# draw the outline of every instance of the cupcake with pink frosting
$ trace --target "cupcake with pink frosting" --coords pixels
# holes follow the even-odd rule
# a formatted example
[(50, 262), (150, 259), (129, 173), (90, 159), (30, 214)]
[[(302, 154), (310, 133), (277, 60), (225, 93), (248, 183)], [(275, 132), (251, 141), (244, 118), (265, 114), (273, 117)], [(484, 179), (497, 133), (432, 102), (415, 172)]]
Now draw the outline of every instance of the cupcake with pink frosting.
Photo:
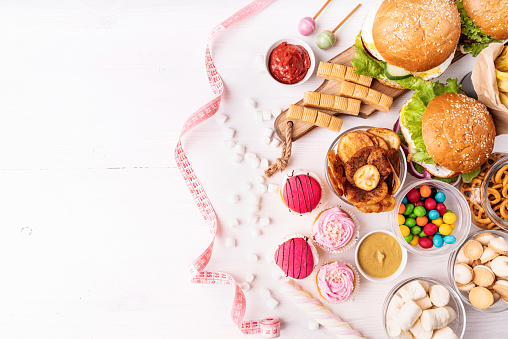
[(293, 212), (299, 214), (309, 213), (310, 212), (317, 208), (321, 200), (323, 194), (322, 185), (317, 175), (316, 175), (308, 171), (297, 170), (287, 174), (282, 183), (280, 191), (281, 198), (285, 205)]
[(359, 232), (358, 222), (352, 214), (347, 211), (337, 206), (336, 207), (326, 208), (318, 214), (314, 222), (312, 230), (312, 237), (315, 243), (324, 250), (333, 253), (340, 253), (354, 246), (358, 238)]
[(319, 294), (323, 299), (332, 304), (339, 304), (350, 299), (358, 287), (359, 285), (359, 279), (358, 274), (352, 266), (339, 261), (335, 261), (323, 265), (319, 269), (316, 275), (316, 283)]

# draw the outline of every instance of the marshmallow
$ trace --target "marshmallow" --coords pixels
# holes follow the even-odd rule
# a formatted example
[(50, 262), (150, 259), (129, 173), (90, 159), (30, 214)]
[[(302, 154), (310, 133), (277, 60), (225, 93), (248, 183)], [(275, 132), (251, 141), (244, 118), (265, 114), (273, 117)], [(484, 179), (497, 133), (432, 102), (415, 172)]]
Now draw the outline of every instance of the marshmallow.
[(248, 220), (249, 224), (254, 225), (258, 222), (259, 218), (259, 216), (255, 214), (251, 214), (250, 216), (249, 214)]
[(251, 202), (249, 205), (249, 212), (253, 213), (255, 212), (259, 212), (260, 210), (260, 204), (255, 202)]
[(271, 120), (272, 116), (271, 111), (267, 110), (263, 110), (262, 113), (262, 119), (266, 121)]
[(245, 158), (248, 160), (254, 160), (258, 158), (258, 156), (254, 153), (250, 152), (246, 152), (245, 154)]
[(400, 328), (404, 331), (408, 331), (415, 323), (422, 313), (421, 309), (413, 300), (409, 300), (393, 315), (393, 319), (396, 321)]
[(279, 302), (273, 298), (271, 298), (267, 301), (267, 305), (271, 310), (275, 310), (276, 308), (279, 304)]
[(268, 189), (267, 185), (265, 184), (261, 184), (256, 187), (256, 191), (259, 193), (266, 193)]
[(230, 228), (235, 227), (237, 227), (239, 224), (239, 222), (237, 218), (230, 218), (228, 221), (229, 226)]
[(237, 239), (233, 238), (228, 237), (227, 239), (226, 237), (226, 247), (231, 248), (236, 246), (236, 240)]
[(245, 147), (242, 145), (237, 144), (236, 146), (235, 144), (235, 153), (237, 154), (241, 154), (242, 156), (245, 152)]
[(236, 130), (230, 127), (226, 127), (224, 131), (224, 135), (226, 138), (227, 139), (232, 139), (234, 136), (236, 132)]
[(240, 285), (241, 289), (244, 291), (248, 291), (250, 288), (250, 284), (246, 282), (242, 282)]
[(427, 295), (426, 297), (416, 300), (415, 301), (416, 304), (423, 310), (425, 310), (431, 308), (433, 305), (431, 300)]
[(262, 298), (266, 301), (268, 301), (271, 297), (271, 291), (269, 289), (265, 288), (261, 288), (259, 292)]
[(254, 120), (257, 122), (261, 122), (263, 119), (263, 115), (262, 111), (255, 111), (254, 116)]
[(277, 193), (279, 188), (279, 186), (275, 184), (270, 183), (268, 186), (268, 192), (273, 193)]
[(252, 262), (256, 262), (260, 259), (259, 258), (256, 254), (253, 253), (249, 255), (249, 261)]
[(421, 325), (426, 331), (430, 331), (441, 328), (445, 326), (454, 321), (456, 317), (456, 313), (454, 309), (448, 306), (440, 307), (433, 309), (429, 309), (422, 312), (421, 317)]
[(263, 217), (259, 219), (260, 225), (261, 227), (265, 227), (269, 225), (271, 221), (269, 217)]
[(267, 169), (269, 166), (269, 161), (266, 159), (261, 159), (260, 163), (260, 167), (264, 169)]
[(223, 124), (228, 120), (228, 116), (224, 114), (218, 114), (216, 118), (216, 119), (219, 123)]
[(410, 328), (410, 331), (416, 339), (431, 339), (433, 335), (433, 330), (429, 331), (425, 330), (422, 326), (419, 318), (414, 325)]
[(251, 167), (255, 168), (259, 168), (260, 166), (260, 159), (256, 158), (257, 159), (249, 160), (248, 162)]
[(274, 147), (279, 147), (280, 145), (280, 141), (278, 139), (274, 138), (271, 142), (270, 145)]
[(243, 156), (239, 154), (234, 154), (232, 157), (232, 161), (236, 163), (238, 163), (242, 162), (243, 158)]
[[(406, 302), (410, 300), (415, 300), (420, 299), (426, 296), (427, 294), (424, 288), (420, 283), (420, 281), (416, 280), (406, 284), (402, 287), (399, 289), (399, 293), (402, 298), (404, 302)], [(402, 328), (406, 331), (410, 329), (408, 328), (406, 329)]]
[(435, 285), (431, 286), (429, 290), (429, 294), (431, 301), (434, 306), (442, 307), (448, 304), (450, 299), (450, 295), (448, 289), (445, 287), (441, 285)]
[(262, 233), (260, 229), (256, 228), (252, 228), (250, 229), (251, 235), (256, 236), (261, 236)]
[(252, 184), (249, 182), (247, 182), (243, 184), (243, 189), (247, 191), (250, 191), (252, 188)]
[(386, 325), (389, 333), (392, 338), (398, 338), (400, 335), (402, 331), (400, 327), (397, 323), (393, 318), (389, 318), (386, 322)]
[(223, 143), (224, 147), (231, 148), (232, 148), (237, 144), (232, 140), (224, 140)]
[(252, 274), (248, 274), (245, 279), (247, 283), (248, 281), (249, 283), (253, 281), (254, 279), (254, 275)]
[(282, 113), (282, 110), (279, 108), (273, 108), (271, 111), (273, 117), (276, 118)]
[(397, 295), (394, 295), (390, 301), (390, 302), (387, 309), (387, 314), (388, 316), (392, 316), (402, 307), (404, 303), (401, 297)]
[(245, 102), (245, 106), (248, 108), (255, 109), (257, 105), (256, 101), (251, 98), (247, 98)]
[(260, 184), (263, 184), (265, 181), (266, 180), (264, 176), (259, 176), (256, 178), (256, 182)]
[(318, 322), (314, 319), (310, 319), (308, 326), (310, 330), (314, 331), (319, 329), (319, 324), (320, 326), (319, 322)]
[(271, 138), (273, 134), (274, 130), (271, 128), (265, 128), (262, 135), (265, 137), (269, 137)]
[(425, 281), (419, 281), (419, 283), (424, 289), (426, 293), (429, 293), (430, 285)]
[(450, 327), (447, 326), (440, 329), (435, 330), (433, 334), (432, 339), (459, 339), (459, 338)]
[(230, 195), (229, 200), (230, 203), (234, 203), (233, 204), (238, 202), (239, 200), (239, 195), (235, 193), (235, 194)]
[(262, 138), (262, 143), (266, 145), (269, 145), (271, 142), (272, 141), (271, 137), (268, 137), (266, 136)]

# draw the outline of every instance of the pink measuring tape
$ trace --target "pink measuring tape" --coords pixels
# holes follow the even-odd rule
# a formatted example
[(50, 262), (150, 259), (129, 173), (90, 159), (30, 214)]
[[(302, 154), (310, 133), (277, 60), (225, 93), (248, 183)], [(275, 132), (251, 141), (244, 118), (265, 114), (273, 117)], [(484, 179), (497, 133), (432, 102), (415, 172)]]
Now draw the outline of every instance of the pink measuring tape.
[(224, 87), (220, 76), (217, 71), (210, 53), (209, 42), (213, 37), (233, 24), (239, 22), (262, 9), (274, 0), (255, 0), (213, 28), (208, 38), (205, 56), (205, 64), (209, 82), (213, 91), (215, 98), (200, 108), (188, 118), (183, 127), (175, 151), (175, 158), (177, 165), (198, 208), (212, 236), (211, 242), (207, 249), (197, 258), (193, 262), (190, 268), (191, 282), (199, 284), (235, 285), (235, 295), (231, 315), (234, 322), (243, 334), (260, 334), (268, 338), (276, 338), (280, 336), (280, 321), (276, 318), (269, 318), (256, 321), (244, 321), (246, 306), (245, 296), (241, 288), (229, 274), (220, 272), (213, 272), (204, 270), (210, 260), (213, 249), (218, 224), (215, 212), (182, 147), (181, 139), (187, 132), (215, 114), (219, 108)]

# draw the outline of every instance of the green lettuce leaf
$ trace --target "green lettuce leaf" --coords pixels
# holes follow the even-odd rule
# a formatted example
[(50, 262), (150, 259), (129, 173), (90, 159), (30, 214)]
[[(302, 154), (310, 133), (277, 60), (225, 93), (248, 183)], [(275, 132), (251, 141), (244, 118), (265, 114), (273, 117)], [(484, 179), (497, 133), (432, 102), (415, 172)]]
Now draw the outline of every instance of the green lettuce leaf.
[(480, 174), (481, 170), (481, 165), (479, 168), (471, 172), (467, 173), (463, 173), (462, 176), (462, 181), (466, 183), (470, 183), (472, 180), (474, 178)]
[(482, 32), (480, 28), (476, 26), (465, 10), (462, 0), (456, 0), (456, 4), (460, 14), (461, 20), (461, 32), (463, 36), (472, 41), (465, 42), (462, 37), (460, 43), (463, 47), (464, 52), (471, 53), (475, 57), (485, 48), (492, 42), (502, 42), (499, 40), (497, 40)]

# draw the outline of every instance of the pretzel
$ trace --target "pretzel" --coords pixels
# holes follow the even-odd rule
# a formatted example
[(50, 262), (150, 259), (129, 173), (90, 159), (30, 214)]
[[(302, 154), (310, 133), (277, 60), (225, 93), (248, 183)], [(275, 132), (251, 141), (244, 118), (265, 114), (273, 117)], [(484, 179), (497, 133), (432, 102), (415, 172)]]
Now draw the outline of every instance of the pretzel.
[(494, 180), (495, 183), (502, 183), (504, 179), (506, 179), (508, 176), (508, 164), (506, 164), (500, 169), (496, 172)]
[[(492, 187), (488, 187), (488, 199), (490, 204), (493, 205), (494, 205), (500, 202), (501, 200), (501, 196), (500, 192), (496, 189)], [(495, 199), (491, 199), (490, 196), (493, 196), (494, 198)]]
[(502, 219), (507, 220), (508, 220), (508, 208), (507, 203), (508, 205), (508, 199), (506, 199), (500, 204), (500, 208), (499, 211)]

